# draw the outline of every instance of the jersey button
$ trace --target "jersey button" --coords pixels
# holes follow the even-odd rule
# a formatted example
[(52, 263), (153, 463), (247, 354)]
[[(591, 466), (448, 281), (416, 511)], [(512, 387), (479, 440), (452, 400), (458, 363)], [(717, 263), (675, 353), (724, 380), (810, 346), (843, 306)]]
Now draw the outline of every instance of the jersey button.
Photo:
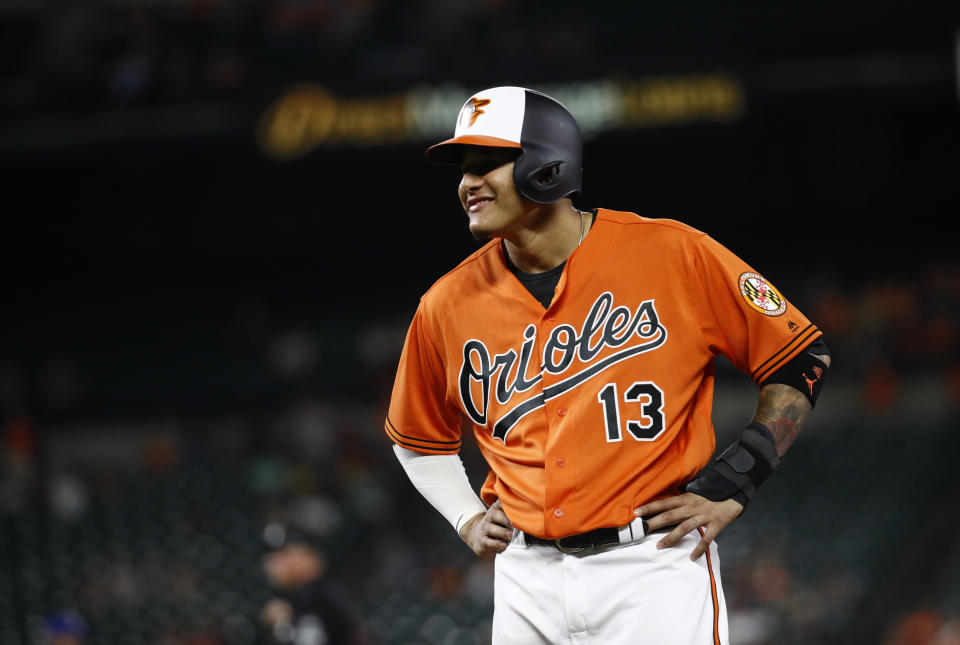
[(553, 512), (554, 516), (558, 518), (563, 517), (564, 513), (563, 509), (559, 508), (555, 508)]
[(565, 460), (562, 458), (557, 458), (556, 461), (556, 465), (561, 468), (565, 466)]
[(563, 407), (562, 407), (557, 410), (557, 415), (562, 417), (566, 415), (567, 413), (567, 409)]

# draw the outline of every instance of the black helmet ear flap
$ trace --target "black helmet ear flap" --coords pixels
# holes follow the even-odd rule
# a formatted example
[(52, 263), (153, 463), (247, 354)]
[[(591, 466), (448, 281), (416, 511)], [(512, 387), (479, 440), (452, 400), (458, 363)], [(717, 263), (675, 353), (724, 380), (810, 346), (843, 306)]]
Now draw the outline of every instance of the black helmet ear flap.
[(526, 181), (540, 190), (548, 190), (557, 186), (561, 175), (561, 166), (564, 162), (560, 161), (556, 161), (537, 169), (532, 170), (526, 174)]

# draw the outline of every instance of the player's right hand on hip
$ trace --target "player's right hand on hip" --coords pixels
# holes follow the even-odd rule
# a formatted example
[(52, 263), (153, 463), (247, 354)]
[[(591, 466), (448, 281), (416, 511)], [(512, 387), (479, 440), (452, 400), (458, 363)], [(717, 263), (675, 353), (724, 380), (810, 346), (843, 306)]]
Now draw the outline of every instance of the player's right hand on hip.
[(489, 557), (504, 551), (511, 542), (513, 535), (513, 526), (503, 510), (500, 501), (496, 500), (487, 510), (486, 513), (479, 513), (465, 523), (460, 529), (459, 534), (464, 541), (478, 556)]

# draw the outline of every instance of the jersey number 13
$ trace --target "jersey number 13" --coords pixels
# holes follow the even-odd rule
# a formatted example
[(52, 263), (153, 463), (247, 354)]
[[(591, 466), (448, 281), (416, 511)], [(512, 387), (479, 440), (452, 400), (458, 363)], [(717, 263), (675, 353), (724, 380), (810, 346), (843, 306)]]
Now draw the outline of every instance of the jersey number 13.
[[(664, 399), (663, 391), (652, 381), (639, 381), (632, 384), (623, 395), (623, 402), (628, 403), (640, 403), (642, 420), (625, 420), (626, 429), (636, 441), (652, 441), (658, 438), (665, 428), (664, 419), (662, 410)], [(622, 424), (617, 387), (616, 383), (607, 383), (598, 394), (598, 401), (603, 407), (607, 442), (618, 442), (622, 440)]]

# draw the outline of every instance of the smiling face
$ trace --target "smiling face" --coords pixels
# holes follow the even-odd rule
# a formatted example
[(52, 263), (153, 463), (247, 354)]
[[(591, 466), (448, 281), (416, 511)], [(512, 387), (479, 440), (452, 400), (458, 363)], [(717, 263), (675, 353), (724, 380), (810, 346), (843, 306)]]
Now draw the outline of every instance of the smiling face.
[(513, 177), (514, 161), (519, 151), (515, 149), (472, 146), (465, 146), (460, 167), (463, 173), (458, 192), (461, 203), (469, 219), (469, 228), (474, 237), (479, 240), (503, 236), (522, 220), (524, 215), (536, 209), (537, 205), (521, 196), (516, 188)]

